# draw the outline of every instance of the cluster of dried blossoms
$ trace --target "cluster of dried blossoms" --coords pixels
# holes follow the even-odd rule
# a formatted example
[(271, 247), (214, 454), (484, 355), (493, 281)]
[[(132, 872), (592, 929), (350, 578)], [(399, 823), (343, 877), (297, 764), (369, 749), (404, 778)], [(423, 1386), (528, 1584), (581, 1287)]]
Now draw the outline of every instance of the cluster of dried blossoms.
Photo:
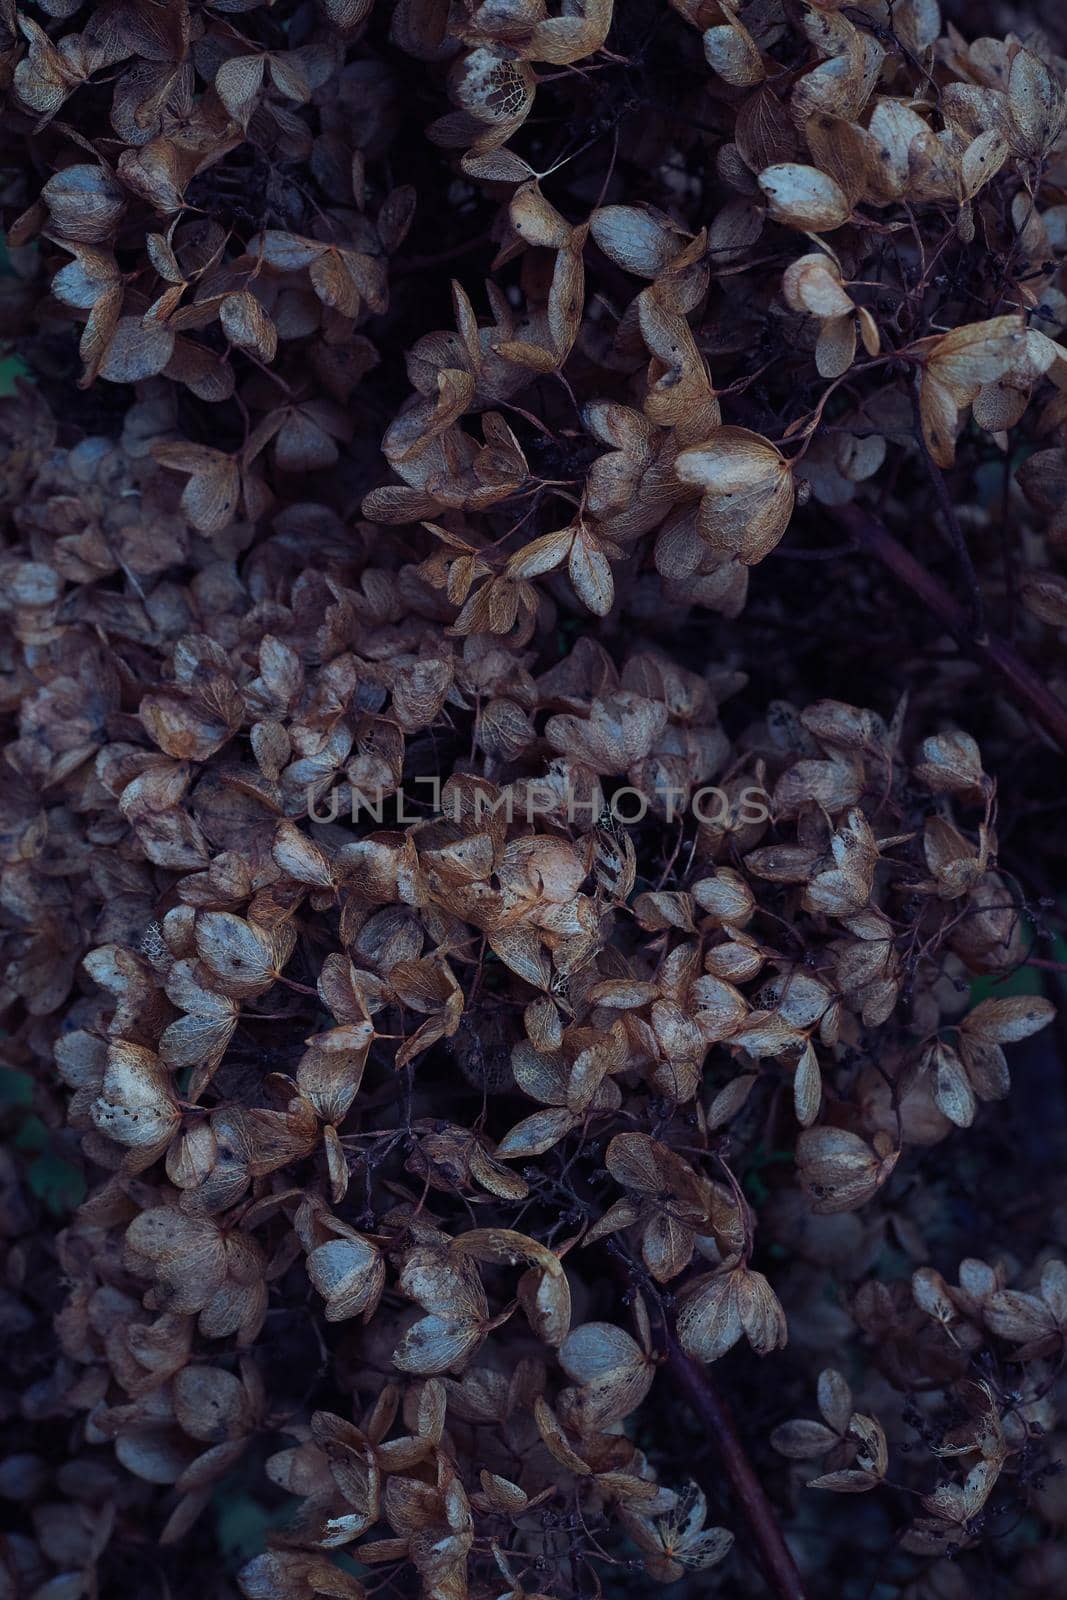
[[(0, 1491), (32, 1516), (0, 1549), (0, 1595), (175, 1594), (234, 1484), (275, 1512), (269, 1548), (197, 1592), (261, 1600), (384, 1594), (486, 1600), (638, 1593), (718, 1565), (735, 1592), (792, 1596), (827, 1591), (834, 1509), (799, 1486), (884, 1496), (861, 1591), (940, 1600), (1062, 1593), (1065, 1502), (1053, 1445), (1067, 1323), (1066, 1226), (1053, 1205), (985, 1240), (946, 1223), (953, 1177), (1011, 1089), (1005, 1048), (1043, 1028), (1053, 1005), (995, 985), (1028, 958), (1034, 890), (998, 858), (1005, 788), (1056, 718), (1067, 379), (1065, 64), (1042, 37), (964, 40), (931, 0), (611, 2), (308, 3), (3, 0), (0, 27), (8, 262), (0, 313), (31, 378), (3, 408), (5, 768), (0, 891), (8, 1079), (31, 1085), (36, 1126), (3, 1173), (7, 1321), (26, 1395), (4, 1399), (11, 1440)], [(817, 693), (795, 661), (765, 693), (764, 628), (820, 602), (767, 558), (843, 514), (915, 515), (923, 580), (967, 617), (1016, 706), (983, 692), (945, 640), (860, 706), (828, 629)], [(44, 1139), (83, 1165), (91, 1192), (50, 1245), (29, 1158)], [(826, 580), (867, 618), (886, 613), (885, 593), (847, 551)], [(723, 1477), (703, 1457), (671, 1382), (729, 1432)], [(1006, 1507), (1028, 1543), (1004, 1590), (990, 1567)], [(761, 1400), (737, 1438), (706, 1369), (730, 1353), (721, 1386)], [(738, 1494), (750, 1450), (767, 1489)], [(787, 1419), (815, 1391), (822, 1421)], [(1002, 761), (988, 773), (971, 720)]]

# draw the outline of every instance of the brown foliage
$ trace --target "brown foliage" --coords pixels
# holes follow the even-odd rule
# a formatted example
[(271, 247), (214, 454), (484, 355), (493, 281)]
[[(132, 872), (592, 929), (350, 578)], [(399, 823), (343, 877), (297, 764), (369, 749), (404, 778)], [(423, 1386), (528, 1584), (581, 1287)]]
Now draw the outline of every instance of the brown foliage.
[[(1051, 999), (1005, 981), (1029, 961), (1053, 974), (1056, 848), (1027, 832), (1032, 812), (1056, 812), (1048, 743), (1063, 736), (1066, 153), (1067, 64), (1045, 35), (965, 38), (931, 0), (702, 3), (168, 0), (0, 4), (7, 274), (0, 317), (25, 374), (2, 414), (5, 769), (0, 887), (5, 1063), (34, 1106), (3, 1172), (9, 1317), (27, 1397), (10, 1401), (0, 1494), (31, 1506), (33, 1530), (0, 1546), (0, 1599), (193, 1592), (271, 1600), (418, 1594), (429, 1600), (575, 1600), (683, 1581), (801, 1600), (805, 1592), (957, 1599), (1061, 1593), (1063, 1498), (1043, 1435), (1057, 1427), (1067, 1326), (1062, 1195), (1031, 1192), (1023, 1136), (998, 1134), (1015, 1047), (1053, 1020)], [(204, 1525), (233, 1486), (277, 1509), (267, 1548), (220, 1573)], [(86, 1176), (88, 1195), (56, 1233), (24, 1156), (47, 1141)], [(885, 1497), (859, 1588), (844, 1520), (798, 1489)], [(738, 1397), (733, 1422), (707, 1368), (721, 1362)], [(724, 1476), (709, 1471), (700, 1429), (715, 1432)], [(168, 1547), (197, 1555), (176, 1590)], [(906, 622), (881, 568), (912, 591)]]

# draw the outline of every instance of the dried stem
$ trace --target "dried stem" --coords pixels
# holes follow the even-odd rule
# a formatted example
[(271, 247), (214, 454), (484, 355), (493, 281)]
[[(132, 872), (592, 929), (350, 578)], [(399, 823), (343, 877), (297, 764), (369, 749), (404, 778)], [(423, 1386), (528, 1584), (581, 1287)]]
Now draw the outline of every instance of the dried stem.
[(687, 1401), (715, 1443), (732, 1490), (756, 1541), (760, 1562), (769, 1587), (778, 1600), (806, 1600), (806, 1590), (773, 1509), (758, 1479), (734, 1425), (729, 1409), (709, 1373), (686, 1354), (669, 1328), (666, 1333), (669, 1374), (677, 1390)]
[(931, 455), (924, 432), (919, 398), (920, 380), (917, 375), (913, 392), (913, 405), (915, 417), (915, 437), (942, 516), (946, 531), (952, 544), (970, 595), (973, 633), (981, 640), (985, 634), (985, 613), (984, 598), (964, 532), (960, 524), (941, 470)]
[[(725, 1402), (708, 1370), (685, 1353), (662, 1307), (661, 1334), (667, 1358), (665, 1369), (678, 1393), (689, 1404), (714, 1445), (733, 1494), (755, 1540), (758, 1561), (775, 1600), (808, 1600), (807, 1592), (773, 1508), (760, 1483)], [(618, 1279), (631, 1291), (634, 1286), (633, 1267), (609, 1246), (607, 1254)], [(589, 1194), (583, 1179), (572, 1175), (572, 1182), (580, 1199)]]
[(930, 572), (875, 518), (853, 503), (832, 509), (830, 513), (864, 549), (876, 557), (973, 654), (988, 664), (996, 673), (1011, 697), (1063, 752), (1067, 755), (1067, 706), (1055, 696), (1039, 676), (1008, 642), (990, 633), (978, 639), (972, 635), (968, 612)]

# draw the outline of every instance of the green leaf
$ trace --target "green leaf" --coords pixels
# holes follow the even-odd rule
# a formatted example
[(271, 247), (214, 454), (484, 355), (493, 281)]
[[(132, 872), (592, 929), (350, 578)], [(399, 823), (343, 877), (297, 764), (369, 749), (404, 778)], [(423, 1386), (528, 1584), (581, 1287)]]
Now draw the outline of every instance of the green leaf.
[(19, 1106), (28, 1106), (32, 1103), (33, 1093), (33, 1080), (31, 1075), (16, 1068), (0, 1067), (0, 1105)]
[(15, 1148), (28, 1153), (45, 1150), (49, 1146), (50, 1136), (48, 1128), (38, 1116), (31, 1114), (23, 1120), (13, 1140)]
[(29, 1167), (27, 1176), (31, 1190), (54, 1215), (74, 1210), (85, 1198), (87, 1187), (84, 1175), (79, 1168), (54, 1152), (47, 1151), (39, 1156)]
[(16, 379), (29, 377), (29, 369), (21, 359), (13, 355), (0, 356), (0, 397), (7, 397), (13, 395), (16, 391)]
[(264, 1550), (271, 1519), (269, 1511), (249, 1494), (223, 1485), (215, 1496), (216, 1536), (224, 1557), (233, 1564), (242, 1564)]

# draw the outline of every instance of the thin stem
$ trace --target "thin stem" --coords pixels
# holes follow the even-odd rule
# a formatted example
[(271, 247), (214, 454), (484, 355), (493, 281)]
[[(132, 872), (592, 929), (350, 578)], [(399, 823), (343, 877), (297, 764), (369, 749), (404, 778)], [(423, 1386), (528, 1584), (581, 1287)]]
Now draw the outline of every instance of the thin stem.
[(318, 992), (315, 988), (302, 984), (279, 973), (275, 973), (275, 980), (295, 991), (309, 996), (313, 996), (317, 997)]
[[(660, 1304), (661, 1327), (666, 1359), (664, 1369), (680, 1395), (688, 1402), (717, 1451), (728, 1482), (755, 1541), (758, 1560), (774, 1600), (808, 1600), (807, 1592), (774, 1510), (752, 1466), (728, 1408), (708, 1370), (693, 1360), (683, 1349)], [(607, 1255), (618, 1281), (629, 1291), (634, 1287), (637, 1263), (629, 1264), (618, 1250), (613, 1250), (609, 1243)], [(579, 1197), (586, 1185), (580, 1179), (572, 1180)], [(655, 1293), (655, 1284), (646, 1284), (647, 1288)]]
[(913, 406), (915, 421), (915, 437), (949, 537), (954, 549), (970, 595), (973, 627), (976, 635), (981, 639), (985, 632), (985, 612), (984, 597), (965, 536), (960, 524), (946, 486), (943, 474), (930, 453), (923, 426), (920, 402), (921, 377), (916, 373), (913, 389)]
[(1016, 548), (1010, 521), (1010, 500), (1012, 477), (1012, 451), (1009, 431), (1003, 459), (1000, 507), (1000, 540), (1007, 608), (1006, 626), (1009, 641), (1014, 642), (1017, 631), (1017, 608), (1018, 594)]
[(798, 419), (787, 428), (785, 433), (777, 443), (783, 445), (803, 440), (802, 447), (791, 460), (794, 465), (802, 459), (813, 441), (827, 403), (836, 390), (860, 374), (903, 358), (903, 353), (891, 352), (854, 366), (831, 382), (819, 400), (814, 410), (807, 419)]
[(392, 263), (391, 270), (395, 276), (403, 276), (435, 268), (447, 262), (459, 259), (474, 252), (490, 241), (490, 232), (485, 230), (474, 237), (469, 238), (456, 245), (435, 254), (418, 255), (405, 258), (399, 257)]
[(664, 1334), (667, 1350), (667, 1370), (677, 1390), (688, 1402), (717, 1448), (728, 1480), (757, 1543), (761, 1565), (768, 1583), (777, 1600), (806, 1600), (806, 1590), (773, 1509), (757, 1477), (737, 1432), (731, 1415), (710, 1374), (691, 1359), (681, 1347), (672, 1329), (665, 1327)]
[(603, 205), (613, 176), (618, 153), (619, 137), (619, 129), (617, 123), (613, 130), (612, 143), (612, 151), (610, 160), (607, 166), (595, 209), (599, 210)]
[(992, 634), (977, 638), (970, 629), (967, 611), (933, 575), (926, 570), (882, 524), (854, 503), (831, 508), (829, 514), (853, 536), (859, 546), (877, 558), (899, 582), (909, 589), (932, 614), (974, 654), (990, 665), (1012, 698), (1063, 752), (1067, 755), (1067, 704), (1058, 699), (1047, 685), (1009, 643)]

